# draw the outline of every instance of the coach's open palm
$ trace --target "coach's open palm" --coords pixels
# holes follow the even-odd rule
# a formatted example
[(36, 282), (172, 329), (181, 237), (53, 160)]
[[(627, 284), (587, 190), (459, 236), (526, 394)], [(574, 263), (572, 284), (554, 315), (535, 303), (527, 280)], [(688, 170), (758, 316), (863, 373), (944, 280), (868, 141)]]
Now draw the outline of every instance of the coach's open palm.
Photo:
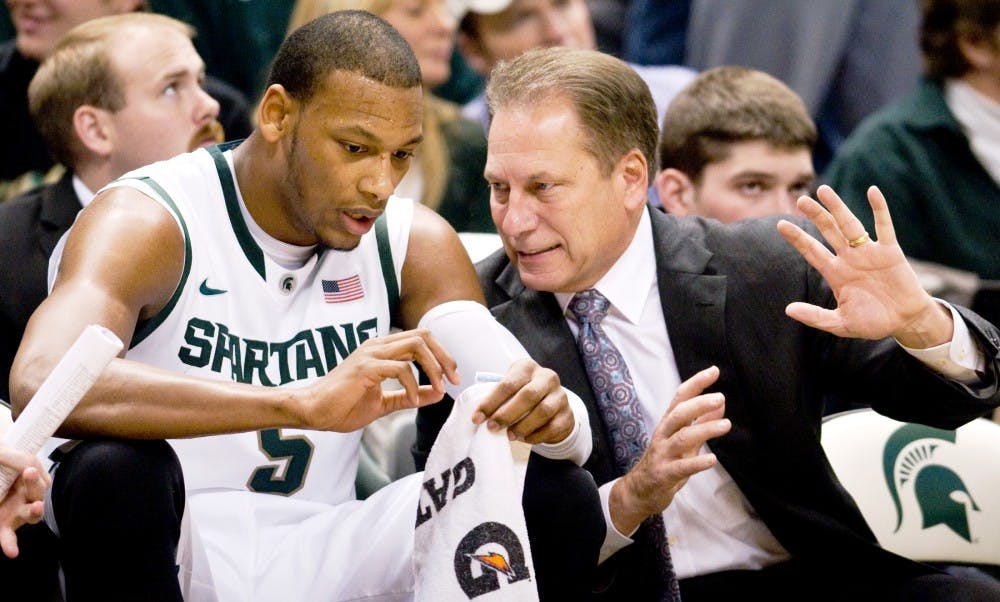
[(778, 222), (778, 230), (824, 278), (832, 289), (838, 304), (834, 310), (800, 302), (791, 303), (785, 311), (789, 316), (807, 325), (844, 337), (875, 339), (893, 336), (906, 346), (919, 348), (942, 344), (951, 339), (951, 315), (925, 292), (898, 244), (885, 198), (875, 186), (868, 189), (868, 199), (873, 211), (876, 229), (875, 240), (871, 239), (862, 224), (829, 186), (821, 186), (816, 193), (820, 202), (804, 196), (798, 200), (798, 207), (816, 226), (833, 251), (789, 221)]
[(660, 513), (669, 505), (677, 491), (685, 484), (690, 476), (714, 466), (717, 460), (713, 453), (701, 454), (700, 449), (705, 442), (728, 433), (732, 424), (724, 417), (725, 399), (721, 393), (703, 393), (705, 389), (716, 383), (720, 371), (714, 366), (699, 372), (681, 384), (667, 410), (651, 435), (649, 444), (635, 466), (612, 487), (609, 508), (616, 529), (621, 533), (632, 533), (646, 517)]

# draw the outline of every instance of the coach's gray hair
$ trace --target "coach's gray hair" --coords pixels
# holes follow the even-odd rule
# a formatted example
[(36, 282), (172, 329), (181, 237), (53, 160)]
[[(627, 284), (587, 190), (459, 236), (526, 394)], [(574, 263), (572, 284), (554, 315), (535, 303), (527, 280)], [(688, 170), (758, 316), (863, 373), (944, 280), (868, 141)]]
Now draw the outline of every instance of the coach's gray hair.
[(646, 158), (649, 168), (649, 178), (653, 178), (658, 131), (656, 107), (647, 85), (633, 69), (619, 59), (597, 51), (565, 48), (533, 49), (512, 60), (500, 62), (491, 73), (487, 87), (487, 101), (491, 117), (503, 108), (532, 105), (548, 99), (561, 97), (568, 98), (576, 110), (584, 135), (585, 149), (597, 159), (603, 175), (609, 175), (620, 158), (632, 149), (638, 149)]

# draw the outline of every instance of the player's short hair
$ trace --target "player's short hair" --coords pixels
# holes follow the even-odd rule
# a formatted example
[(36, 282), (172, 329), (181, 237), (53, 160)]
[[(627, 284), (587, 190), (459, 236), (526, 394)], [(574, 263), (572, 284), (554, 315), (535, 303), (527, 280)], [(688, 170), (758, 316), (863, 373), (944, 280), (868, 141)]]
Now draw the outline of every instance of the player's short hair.
[(596, 51), (556, 47), (531, 50), (509, 61), (502, 61), (495, 66), (487, 84), (487, 101), (491, 117), (502, 108), (531, 105), (552, 98), (568, 98), (574, 107), (583, 131), (585, 150), (596, 158), (604, 176), (609, 175), (621, 157), (633, 149), (639, 149), (651, 166), (655, 161), (657, 130), (656, 106), (646, 83), (631, 67), (615, 57)]
[(695, 181), (699, 180), (706, 166), (727, 159), (733, 142), (763, 141), (778, 149), (796, 150), (802, 148), (811, 150), (817, 139), (816, 127), (800, 97), (781, 81), (761, 71), (737, 66), (724, 66), (705, 71), (678, 93), (666, 111), (660, 133), (658, 152), (660, 169), (676, 168)]
[(972, 68), (962, 52), (958, 42), (962, 39), (973, 42), (988, 44), (1000, 52), (994, 36), (1000, 23), (1000, 4), (994, 0), (921, 0), (922, 20), (919, 38), (924, 64), (925, 74), (938, 81), (948, 78), (960, 77)]
[(70, 167), (74, 165), (80, 145), (73, 126), (74, 113), (79, 107), (87, 105), (113, 112), (121, 110), (125, 105), (126, 94), (123, 81), (113, 64), (114, 40), (132, 28), (166, 28), (180, 32), (190, 38), (194, 37), (194, 28), (168, 16), (145, 12), (135, 12), (103, 17), (87, 21), (73, 28), (56, 44), (51, 53), (40, 65), (28, 88), (29, 111), (49, 150), (56, 160)]
[(337, 71), (352, 72), (392, 88), (409, 88), (422, 85), (419, 65), (409, 45), (396, 30), (381, 18), (367, 11), (349, 10), (324, 14), (293, 31), (281, 45), (272, 64), (267, 85), (280, 84), (293, 97), (302, 102), (310, 100), (328, 74)]

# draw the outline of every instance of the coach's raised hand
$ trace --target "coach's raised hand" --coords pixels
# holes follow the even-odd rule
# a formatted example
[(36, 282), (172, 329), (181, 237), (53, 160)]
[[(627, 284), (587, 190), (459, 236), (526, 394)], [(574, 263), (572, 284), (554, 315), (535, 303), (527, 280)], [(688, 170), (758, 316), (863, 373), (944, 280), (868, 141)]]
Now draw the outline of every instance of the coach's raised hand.
[(777, 229), (827, 281), (839, 303), (834, 310), (799, 302), (791, 303), (785, 311), (789, 316), (803, 323), (842, 337), (877, 339), (891, 335), (908, 348), (926, 348), (948, 342), (952, 338), (953, 322), (949, 312), (923, 289), (898, 244), (885, 198), (875, 186), (868, 188), (868, 199), (873, 211), (876, 230), (874, 240), (831, 187), (823, 185), (816, 191), (819, 202), (803, 195), (798, 201), (798, 207), (814, 223), (833, 251), (790, 222), (782, 220)]

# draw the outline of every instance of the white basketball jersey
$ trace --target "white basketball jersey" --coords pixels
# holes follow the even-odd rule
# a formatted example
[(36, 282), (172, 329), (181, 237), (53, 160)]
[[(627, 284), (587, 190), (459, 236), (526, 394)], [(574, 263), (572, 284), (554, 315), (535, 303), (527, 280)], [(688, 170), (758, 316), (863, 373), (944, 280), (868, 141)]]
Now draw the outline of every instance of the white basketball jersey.
[[(112, 185), (136, 187), (171, 211), (184, 235), (186, 254), (182, 279), (169, 303), (159, 315), (137, 327), (127, 358), (186, 374), (270, 386), (302, 386), (326, 374), (366, 339), (389, 333), (391, 307), (398, 299), (398, 283), (413, 212), (411, 201), (391, 197), (385, 213), (355, 249), (346, 252), (320, 248), (301, 268), (288, 271), (265, 254), (249, 231), (235, 183), (230, 152), (213, 148), (190, 153), (134, 171)], [(188, 493), (209, 490), (246, 490), (332, 503), (353, 499), (361, 431), (344, 434), (288, 429), (269, 429), (257, 432), (183, 439), (170, 441), (181, 460)]]

